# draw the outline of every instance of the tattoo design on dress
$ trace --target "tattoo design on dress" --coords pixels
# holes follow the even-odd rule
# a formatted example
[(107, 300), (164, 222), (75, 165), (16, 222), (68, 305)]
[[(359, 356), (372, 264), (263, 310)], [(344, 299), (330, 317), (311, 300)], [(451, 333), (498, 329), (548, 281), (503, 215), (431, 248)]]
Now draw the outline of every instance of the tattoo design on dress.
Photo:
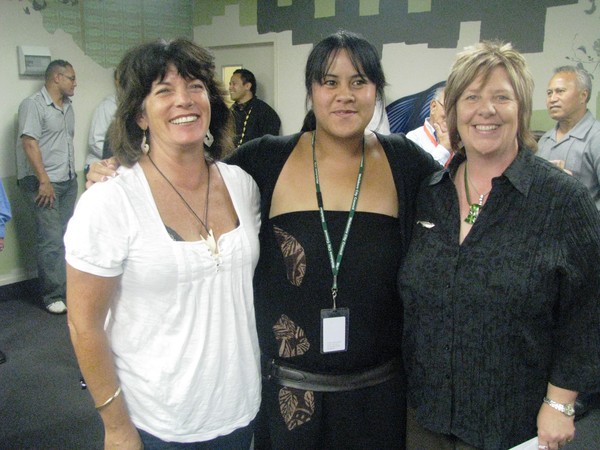
[(288, 358), (301, 355), (307, 352), (310, 347), (310, 344), (303, 329), (297, 325), (285, 315), (282, 315), (273, 327), (273, 330), (275, 337), (279, 344), (279, 356), (283, 358)]
[(306, 270), (306, 257), (304, 249), (300, 243), (291, 235), (282, 229), (274, 225), (274, 233), (283, 255), (287, 273), (288, 280), (295, 286), (301, 286)]
[(314, 392), (309, 390), (304, 390), (284, 387), (279, 390), (279, 398), (280, 412), (287, 427), (290, 431), (297, 427), (310, 421), (315, 410), (315, 403)]

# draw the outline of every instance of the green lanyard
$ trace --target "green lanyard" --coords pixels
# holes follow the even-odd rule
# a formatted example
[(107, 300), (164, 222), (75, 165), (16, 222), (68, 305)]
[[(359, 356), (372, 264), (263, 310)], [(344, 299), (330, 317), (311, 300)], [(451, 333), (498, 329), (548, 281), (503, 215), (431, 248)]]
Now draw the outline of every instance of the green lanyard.
[(333, 276), (333, 281), (331, 290), (333, 302), (333, 310), (337, 309), (336, 300), (338, 288), (337, 279), (344, 251), (346, 245), (359, 196), (364, 171), (365, 151), (365, 141), (363, 136), (362, 145), (362, 155), (352, 202), (348, 217), (337, 256), (334, 256), (333, 248), (325, 216), (319, 178), (315, 147), (316, 132), (313, 132), (312, 141), (312, 145), (314, 172), (317, 199), (320, 215), (322, 228), (324, 233)]

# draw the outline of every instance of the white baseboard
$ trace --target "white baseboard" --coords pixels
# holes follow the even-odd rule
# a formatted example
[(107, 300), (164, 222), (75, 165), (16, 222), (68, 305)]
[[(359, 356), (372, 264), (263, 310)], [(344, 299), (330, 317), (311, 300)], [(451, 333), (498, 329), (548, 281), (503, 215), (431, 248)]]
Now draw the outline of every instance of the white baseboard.
[(3, 286), (35, 278), (37, 277), (37, 270), (29, 270), (21, 268), (18, 268), (9, 273), (5, 274), (0, 274), (0, 286)]

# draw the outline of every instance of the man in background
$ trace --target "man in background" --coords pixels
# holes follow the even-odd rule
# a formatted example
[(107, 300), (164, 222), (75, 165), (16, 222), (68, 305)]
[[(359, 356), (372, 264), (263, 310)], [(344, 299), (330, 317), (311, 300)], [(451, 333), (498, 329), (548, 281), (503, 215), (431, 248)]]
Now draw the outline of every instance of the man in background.
[(38, 273), (41, 283), (43, 303), (47, 311), (53, 314), (62, 314), (66, 312), (66, 273), (63, 237), (68, 222), (73, 212), (77, 196), (77, 177), (74, 164), (74, 115), (71, 99), (77, 85), (75, 72), (71, 64), (63, 60), (53, 60), (48, 66), (45, 73), (45, 83), (42, 89), (21, 102), (18, 113), (18, 129), (16, 150), (18, 184), (27, 201), (33, 208), (36, 225), (36, 252)]
[[(116, 93), (112, 93), (104, 98), (97, 107), (93, 114), (88, 137), (88, 152), (86, 157), (84, 173), (86, 173), (92, 163), (108, 158), (112, 156), (112, 151), (108, 145), (107, 134), (109, 126), (112, 121), (117, 108), (116, 97)], [(113, 75), (116, 87), (116, 70)]]
[(236, 147), (244, 143), (267, 134), (275, 135), (279, 135), (281, 123), (280, 119), (276, 112), (266, 103), (256, 97), (256, 80), (254, 74), (246, 69), (238, 69), (233, 73), (229, 83), (229, 88), (230, 96), (234, 103), (231, 107), (235, 120), (236, 135), (234, 139), (234, 143)]
[(580, 180), (588, 189), (598, 209), (600, 210), (600, 122), (596, 120), (587, 108), (587, 104), (590, 99), (592, 86), (589, 74), (583, 69), (572, 66), (563, 66), (555, 69), (546, 92), (546, 104), (550, 117), (557, 121), (556, 126), (544, 134), (539, 140), (537, 155), (548, 160)]
[(422, 126), (407, 133), (406, 137), (416, 143), (426, 151), (431, 154), (436, 161), (441, 165), (445, 165), (449, 162), (451, 154), (450, 142), (446, 122), (446, 117), (444, 101), (445, 96), (444, 92), (445, 88), (441, 87), (435, 91), (433, 100), (430, 103), (430, 114)]

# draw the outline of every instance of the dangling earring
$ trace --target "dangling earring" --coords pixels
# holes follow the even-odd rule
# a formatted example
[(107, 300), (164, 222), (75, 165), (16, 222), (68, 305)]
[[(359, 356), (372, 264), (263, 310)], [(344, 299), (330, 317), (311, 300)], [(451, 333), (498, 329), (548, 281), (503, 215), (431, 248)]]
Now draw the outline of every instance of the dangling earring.
[(149, 152), (149, 146), (147, 142), (147, 129), (145, 130), (143, 130), (143, 138), (141, 144), (141, 148), (143, 153), (146, 154)]
[(206, 147), (211, 147), (214, 141), (214, 137), (213, 136), (210, 132), (208, 129), (204, 139), (204, 143)]

